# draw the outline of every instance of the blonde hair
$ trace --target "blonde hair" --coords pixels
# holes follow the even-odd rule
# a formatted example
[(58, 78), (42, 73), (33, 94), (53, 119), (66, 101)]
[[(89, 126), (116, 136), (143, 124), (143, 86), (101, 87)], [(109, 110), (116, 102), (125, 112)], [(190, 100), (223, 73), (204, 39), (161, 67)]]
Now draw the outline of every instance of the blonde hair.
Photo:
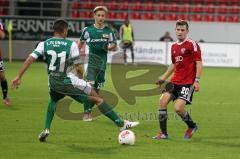
[(96, 13), (97, 11), (101, 11), (100, 10), (105, 12), (106, 14), (108, 11), (108, 10), (106, 6), (98, 6), (93, 9), (93, 13)]

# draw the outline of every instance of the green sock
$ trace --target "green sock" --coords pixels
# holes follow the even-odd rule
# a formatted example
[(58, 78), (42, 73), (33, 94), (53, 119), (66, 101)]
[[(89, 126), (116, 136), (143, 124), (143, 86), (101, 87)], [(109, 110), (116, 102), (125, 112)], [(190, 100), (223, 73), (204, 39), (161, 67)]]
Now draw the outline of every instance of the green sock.
[(56, 102), (50, 99), (48, 106), (46, 117), (45, 128), (50, 129), (51, 124), (53, 119), (56, 108)]
[(98, 108), (102, 113), (103, 114), (113, 121), (117, 126), (122, 127), (124, 125), (124, 121), (121, 119), (120, 118), (112, 109), (107, 103), (104, 102), (98, 106)]
[(92, 108), (95, 104), (94, 103), (90, 101), (86, 101), (84, 104), (84, 112), (91, 112)]

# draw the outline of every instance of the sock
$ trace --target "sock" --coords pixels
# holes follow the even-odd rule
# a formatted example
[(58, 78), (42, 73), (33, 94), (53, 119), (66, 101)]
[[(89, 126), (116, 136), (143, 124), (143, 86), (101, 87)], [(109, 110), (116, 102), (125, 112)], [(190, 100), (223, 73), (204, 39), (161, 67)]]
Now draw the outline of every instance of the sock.
[(2, 89), (3, 99), (7, 98), (8, 89), (8, 85), (6, 80), (2, 81), (1, 80), (1, 85)]
[(124, 125), (124, 121), (121, 119), (120, 118), (112, 109), (107, 103), (104, 102), (98, 106), (98, 108), (102, 113), (103, 114), (113, 121), (118, 127), (122, 127)]
[(124, 53), (124, 63), (128, 62), (127, 61), (127, 58), (126, 51)]
[(54, 114), (56, 110), (56, 102), (50, 99), (48, 106), (46, 117), (45, 128), (50, 129), (51, 125), (54, 115)]
[(134, 55), (133, 50), (131, 54), (132, 58), (132, 63), (134, 63)]
[(167, 109), (160, 109), (159, 112), (159, 122), (160, 128), (162, 133), (167, 134), (167, 120), (168, 118)]
[(183, 115), (178, 113), (178, 114), (187, 125), (189, 128), (194, 128), (196, 125), (197, 124), (193, 122), (188, 112), (185, 112)]
[(86, 113), (91, 112), (92, 108), (95, 104), (94, 103), (90, 101), (86, 101), (84, 104), (84, 113)]

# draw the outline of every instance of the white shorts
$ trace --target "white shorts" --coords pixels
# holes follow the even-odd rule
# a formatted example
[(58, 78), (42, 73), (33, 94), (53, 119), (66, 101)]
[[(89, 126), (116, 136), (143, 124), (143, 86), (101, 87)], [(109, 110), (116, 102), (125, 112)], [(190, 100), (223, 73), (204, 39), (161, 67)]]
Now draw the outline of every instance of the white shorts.
[(83, 91), (88, 95), (90, 95), (92, 87), (91, 86), (88, 82), (84, 80), (79, 78), (74, 74), (70, 72), (70, 73), (67, 74), (67, 78), (68, 76), (71, 80), (71, 82), (74, 88), (77, 88)]

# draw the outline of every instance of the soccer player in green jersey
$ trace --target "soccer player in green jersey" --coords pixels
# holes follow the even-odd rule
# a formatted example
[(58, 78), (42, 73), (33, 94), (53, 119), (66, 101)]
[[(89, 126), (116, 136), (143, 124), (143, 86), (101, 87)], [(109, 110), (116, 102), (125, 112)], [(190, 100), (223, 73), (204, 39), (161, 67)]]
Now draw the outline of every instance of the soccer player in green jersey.
[[(121, 131), (128, 128), (133, 127), (139, 124), (139, 122), (135, 122), (125, 121), (120, 118), (102, 98), (100, 98), (90, 84), (82, 79), (78, 78), (78, 75), (81, 75), (82, 70), (78, 46), (76, 43), (70, 40), (66, 39), (68, 31), (68, 24), (64, 19), (56, 20), (53, 27), (54, 33), (53, 37), (44, 41), (39, 43), (37, 47), (29, 56), (24, 63), (18, 74), (12, 82), (12, 88), (17, 88), (21, 83), (21, 79), (24, 73), (35, 60), (41, 55), (45, 56), (45, 60), (47, 64), (47, 68), (49, 79), (49, 89), (50, 99), (47, 112), (45, 125), (44, 129), (39, 136), (39, 140), (42, 142), (45, 141), (50, 132), (50, 128), (55, 111), (57, 102), (65, 96), (69, 96), (75, 100), (81, 103), (88, 101), (90, 101), (97, 105), (99, 110), (106, 116), (110, 119), (119, 127)], [(76, 73), (77, 71), (77, 75), (73, 74), (72, 67)]]
[[(86, 72), (86, 79), (95, 89), (98, 94), (100, 89), (104, 84), (105, 80), (105, 73), (107, 61), (107, 55), (108, 51), (116, 51), (117, 49), (116, 39), (112, 29), (105, 25), (105, 21), (106, 15), (108, 11), (106, 7), (104, 6), (97, 6), (93, 11), (95, 22), (93, 25), (84, 28), (80, 38), (80, 43), (79, 47), (81, 48), (86, 41), (87, 46), (88, 44), (89, 49), (89, 53), (88, 66)], [(91, 110), (94, 105), (95, 104), (87, 101), (84, 105), (84, 115), (83, 120), (86, 121), (91, 121), (92, 119), (91, 114)]]

